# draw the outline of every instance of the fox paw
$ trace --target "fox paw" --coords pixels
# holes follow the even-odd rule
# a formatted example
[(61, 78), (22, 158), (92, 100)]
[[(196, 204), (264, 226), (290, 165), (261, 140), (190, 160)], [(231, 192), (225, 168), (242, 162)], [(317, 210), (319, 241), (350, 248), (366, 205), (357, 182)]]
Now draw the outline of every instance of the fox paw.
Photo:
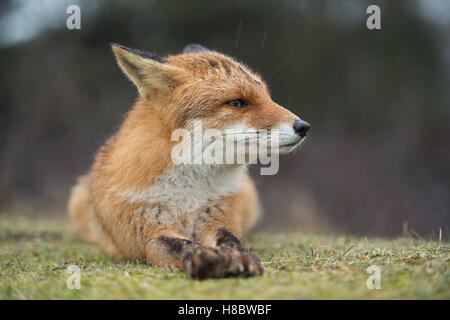
[(186, 256), (184, 260), (184, 266), (186, 271), (194, 278), (202, 279), (247, 276), (256, 276), (264, 274), (264, 269), (259, 259), (254, 256), (250, 253), (246, 251), (228, 247), (217, 247), (215, 248), (204, 248), (198, 249)]

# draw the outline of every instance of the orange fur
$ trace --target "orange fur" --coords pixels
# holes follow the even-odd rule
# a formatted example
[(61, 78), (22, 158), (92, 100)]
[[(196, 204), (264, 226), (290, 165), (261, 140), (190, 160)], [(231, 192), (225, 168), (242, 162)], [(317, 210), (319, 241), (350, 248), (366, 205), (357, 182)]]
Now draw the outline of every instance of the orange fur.
[[(122, 69), (139, 89), (140, 96), (118, 131), (99, 151), (88, 175), (82, 177), (73, 189), (69, 202), (69, 211), (80, 233), (86, 240), (99, 244), (108, 254), (118, 257), (144, 261), (157, 265), (173, 265), (185, 270), (192, 267), (194, 251), (200, 248), (212, 248), (219, 243), (217, 230), (227, 230), (239, 238), (254, 225), (259, 215), (259, 206), (255, 186), (245, 170), (236, 165), (224, 165), (220, 168), (211, 168), (196, 174), (196, 183), (207, 186), (211, 182), (213, 188), (223, 183), (222, 179), (211, 181), (214, 170), (222, 170), (220, 177), (233, 174), (237, 184), (233, 191), (211, 197), (205, 201), (196, 203), (196, 207), (190, 211), (172, 205), (171, 201), (145, 197), (157, 188), (166, 191), (164, 181), (168, 181), (167, 191), (176, 186), (179, 180), (184, 192), (195, 191), (189, 182), (190, 168), (177, 169), (171, 160), (171, 151), (176, 142), (169, 140), (174, 129), (187, 127), (192, 119), (202, 119), (205, 128), (223, 129), (236, 123), (259, 129), (274, 129), (283, 124), (291, 125), (297, 117), (271, 100), (267, 87), (259, 76), (250, 71), (247, 67), (222, 54), (212, 51), (191, 52), (167, 57), (161, 60), (146, 57), (121, 46), (114, 45), (113, 50)], [(249, 271), (259, 266), (253, 256), (242, 253), (238, 256), (230, 249), (222, 249), (236, 259), (249, 265)], [(249, 108), (235, 108), (225, 103), (235, 99), (241, 99), (249, 102)], [(177, 253), (177, 243), (183, 243), (183, 258)], [(166, 240), (166, 236), (176, 240)], [(232, 244), (223, 247), (233, 248)], [(210, 254), (219, 254), (206, 250)]]

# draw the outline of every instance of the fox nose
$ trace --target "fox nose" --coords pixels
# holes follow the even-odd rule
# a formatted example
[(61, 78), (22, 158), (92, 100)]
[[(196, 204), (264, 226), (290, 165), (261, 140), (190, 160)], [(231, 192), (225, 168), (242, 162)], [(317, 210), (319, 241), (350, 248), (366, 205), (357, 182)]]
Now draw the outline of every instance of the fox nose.
[(310, 124), (302, 120), (298, 119), (297, 118), (294, 122), (293, 126), (294, 130), (297, 134), (303, 138), (304, 137), (305, 137), (310, 128)]

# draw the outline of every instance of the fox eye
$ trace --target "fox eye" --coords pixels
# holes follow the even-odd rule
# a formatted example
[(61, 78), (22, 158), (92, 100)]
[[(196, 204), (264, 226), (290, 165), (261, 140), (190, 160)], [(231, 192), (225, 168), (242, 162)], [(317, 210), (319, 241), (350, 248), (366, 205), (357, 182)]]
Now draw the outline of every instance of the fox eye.
[(226, 103), (232, 107), (243, 108), (248, 106), (247, 102), (244, 101), (240, 99), (235, 99), (237, 100), (233, 100)]

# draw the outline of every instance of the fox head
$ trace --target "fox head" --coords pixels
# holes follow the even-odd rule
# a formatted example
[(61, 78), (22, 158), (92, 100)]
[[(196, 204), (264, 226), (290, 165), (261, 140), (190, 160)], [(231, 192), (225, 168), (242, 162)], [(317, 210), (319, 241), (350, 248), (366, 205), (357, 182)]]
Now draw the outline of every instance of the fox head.
[(129, 48), (116, 44), (112, 44), (112, 49), (122, 70), (136, 86), (141, 96), (148, 100), (155, 108), (164, 124), (169, 131), (181, 128), (191, 129), (194, 120), (201, 120), (203, 129), (216, 129), (222, 131), (231, 130), (237, 137), (242, 133), (246, 134), (253, 133), (255, 138), (250, 140), (257, 144), (259, 133), (263, 130), (278, 130), (279, 134), (278, 138), (279, 152), (283, 154), (293, 151), (304, 139), (309, 129), (310, 125), (288, 110), (279, 105), (272, 100), (267, 86), (258, 74), (253, 72), (246, 66), (227, 56), (199, 45), (188, 45), (181, 54), (162, 57), (155, 54)]

